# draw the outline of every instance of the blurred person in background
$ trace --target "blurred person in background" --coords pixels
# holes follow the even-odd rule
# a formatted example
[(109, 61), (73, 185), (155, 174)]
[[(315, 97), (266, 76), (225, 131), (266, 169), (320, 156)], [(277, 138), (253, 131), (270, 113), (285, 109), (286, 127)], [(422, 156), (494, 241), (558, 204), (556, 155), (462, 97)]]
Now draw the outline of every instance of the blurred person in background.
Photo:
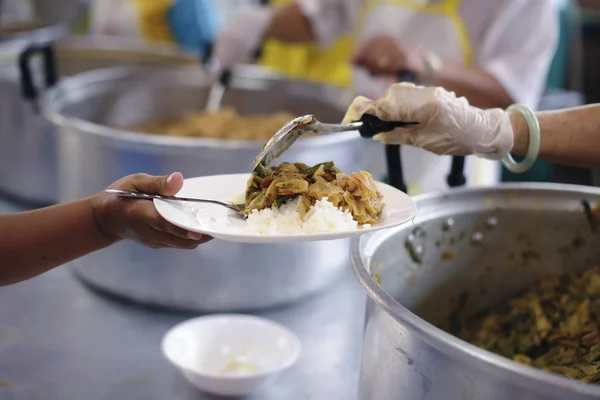
[[(377, 98), (397, 79), (397, 71), (409, 71), (421, 84), (441, 86), (467, 98), (473, 105), (484, 108), (503, 107), (519, 102), (535, 109), (544, 90), (547, 76), (558, 41), (559, 29), (558, 11), (553, 0), (295, 0), (273, 0), (269, 6), (255, 5), (244, 10), (220, 32), (215, 47), (215, 53), (224, 69), (239, 63), (252, 62), (253, 53), (263, 44), (260, 63), (291, 77), (352, 88), (356, 94)], [(411, 194), (446, 188), (445, 177), (450, 169), (450, 157), (438, 157), (418, 149), (403, 149), (406, 179)], [(465, 168), (468, 184), (491, 184), (499, 182), (499, 163), (467, 157)]]
[(219, 22), (219, 16), (215, 9), (213, 0), (92, 0), (90, 7), (90, 34), (97, 36), (106, 36), (152, 44), (168, 43), (175, 44), (184, 49), (202, 54), (206, 47), (214, 41)]

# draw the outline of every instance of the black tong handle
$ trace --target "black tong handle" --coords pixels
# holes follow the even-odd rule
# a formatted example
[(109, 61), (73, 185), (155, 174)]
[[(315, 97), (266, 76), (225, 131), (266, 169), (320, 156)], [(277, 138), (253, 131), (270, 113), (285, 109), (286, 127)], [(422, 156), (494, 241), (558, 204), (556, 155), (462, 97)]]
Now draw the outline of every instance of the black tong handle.
[(393, 122), (383, 121), (377, 117), (370, 114), (364, 114), (359, 121), (363, 123), (359, 129), (360, 137), (367, 138), (371, 138), (376, 135), (383, 132), (388, 132), (394, 130), (395, 128), (413, 125), (417, 125), (419, 122)]
[[(367, 138), (371, 138), (377, 134), (394, 130), (395, 128), (413, 125), (418, 125), (418, 122), (406, 122), (402, 121), (398, 122), (393, 122), (383, 121), (375, 116), (368, 114), (364, 114), (360, 120), (363, 124), (359, 130), (361, 137)], [(411, 72), (405, 71), (401, 71), (397, 72), (397, 82), (415, 82), (416, 78)]]

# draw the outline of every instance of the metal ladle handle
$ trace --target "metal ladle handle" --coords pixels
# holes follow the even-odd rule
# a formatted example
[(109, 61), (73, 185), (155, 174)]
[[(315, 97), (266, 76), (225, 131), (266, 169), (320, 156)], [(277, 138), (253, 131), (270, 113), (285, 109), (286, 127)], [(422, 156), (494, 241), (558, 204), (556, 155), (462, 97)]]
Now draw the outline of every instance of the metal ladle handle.
[[(202, 56), (202, 63), (205, 67), (208, 66), (211, 61), (213, 55), (214, 49), (214, 43), (210, 42), (206, 44), (204, 52)], [(230, 69), (226, 69), (221, 72), (219, 81), (225, 90), (229, 88), (230, 83), (232, 74)], [(263, 49), (264, 43), (261, 42), (257, 49), (255, 49), (253, 56), (253, 60), (256, 61), (261, 57)], [(257, 3), (262, 6), (269, 6), (269, 0), (261, 0)]]

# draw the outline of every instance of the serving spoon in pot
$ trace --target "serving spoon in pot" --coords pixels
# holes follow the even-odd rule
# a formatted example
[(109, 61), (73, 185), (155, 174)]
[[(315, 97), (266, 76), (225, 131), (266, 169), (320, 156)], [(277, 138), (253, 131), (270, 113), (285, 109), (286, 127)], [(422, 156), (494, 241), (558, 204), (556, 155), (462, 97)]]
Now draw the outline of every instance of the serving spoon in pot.
[(242, 212), (245, 208), (245, 204), (231, 204), (216, 200), (208, 199), (193, 198), (173, 196), (153, 195), (139, 192), (110, 189), (104, 190), (108, 194), (128, 198), (147, 200), (152, 200), (156, 199), (168, 201), (194, 202), (199, 203), (207, 203), (219, 205), (227, 208), (235, 213), (235, 215), (243, 219), (247, 219), (247, 215)]
[(375, 116), (368, 114), (364, 114), (360, 120), (347, 124), (339, 124), (323, 123), (319, 121), (312, 115), (308, 114), (294, 119), (289, 122), (273, 135), (269, 141), (264, 145), (262, 150), (254, 160), (253, 167), (254, 172), (260, 167), (264, 168), (281, 155), (301, 136), (306, 133), (318, 133), (316, 134), (339, 132), (359, 131), (360, 135), (365, 138), (371, 138), (379, 133), (391, 131), (399, 127), (414, 125), (418, 125), (418, 122), (393, 122), (383, 121)]

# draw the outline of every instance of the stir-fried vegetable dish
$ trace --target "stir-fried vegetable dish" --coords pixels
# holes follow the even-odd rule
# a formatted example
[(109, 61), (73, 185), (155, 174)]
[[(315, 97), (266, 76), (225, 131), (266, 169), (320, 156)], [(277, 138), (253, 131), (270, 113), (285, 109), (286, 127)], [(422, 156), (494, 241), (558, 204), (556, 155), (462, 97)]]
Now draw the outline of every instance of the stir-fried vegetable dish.
[(334, 162), (326, 162), (310, 167), (302, 163), (283, 163), (277, 167), (262, 168), (254, 173), (248, 181), (245, 198), (246, 202), (245, 214), (255, 210), (277, 207), (290, 200), (300, 197), (298, 212), (302, 218), (310, 208), (317, 201), (325, 198), (335, 206), (351, 213), (355, 221), (361, 225), (377, 223), (383, 206), (382, 195), (378, 192), (375, 182), (369, 172), (361, 171), (347, 175), (334, 166)]
[(534, 287), (499, 307), (487, 311), (458, 325), (452, 333), (475, 345), (519, 362), (585, 382), (600, 383), (600, 267), (595, 267), (579, 275), (564, 275), (546, 278), (539, 281)]
[(135, 127), (134, 130), (146, 133), (183, 137), (198, 137), (235, 140), (251, 140), (262, 141), (270, 139), (279, 129), (293, 119), (296, 116), (285, 112), (281, 112), (272, 114), (240, 115), (232, 108), (228, 107), (213, 113), (203, 112), (191, 113), (177, 120), (153, 122)]

